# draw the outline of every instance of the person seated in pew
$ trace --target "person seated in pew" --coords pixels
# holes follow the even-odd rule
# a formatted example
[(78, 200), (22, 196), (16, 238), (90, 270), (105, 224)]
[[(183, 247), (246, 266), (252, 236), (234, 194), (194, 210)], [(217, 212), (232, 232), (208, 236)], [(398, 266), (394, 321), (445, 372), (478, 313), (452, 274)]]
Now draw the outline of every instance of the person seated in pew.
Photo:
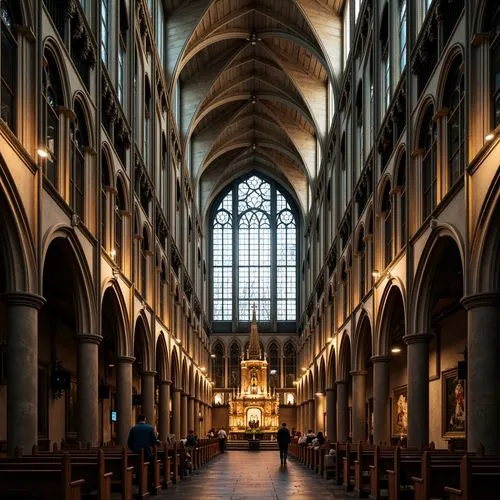
[(139, 454), (142, 448), (144, 451), (144, 460), (151, 462), (153, 457), (152, 452), (152, 447), (155, 445), (160, 445), (160, 441), (157, 439), (157, 435), (152, 425), (147, 424), (145, 415), (138, 415), (137, 420), (137, 424), (130, 429), (128, 439), (128, 446), (131, 451)]
[(314, 432), (313, 432), (311, 428), (306, 435), (306, 442), (307, 444), (311, 444), (313, 440), (316, 436)]
[(320, 431), (319, 431), (316, 437), (312, 440), (311, 444), (314, 449), (319, 449), (320, 447), (321, 446), (325, 444), (326, 440), (322, 432)]

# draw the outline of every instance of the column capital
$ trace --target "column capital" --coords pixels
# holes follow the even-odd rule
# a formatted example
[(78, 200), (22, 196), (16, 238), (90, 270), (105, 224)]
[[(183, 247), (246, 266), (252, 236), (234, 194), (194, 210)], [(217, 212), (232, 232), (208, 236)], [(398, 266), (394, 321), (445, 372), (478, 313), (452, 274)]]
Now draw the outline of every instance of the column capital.
[(146, 370), (141, 372), (141, 376), (155, 376), (157, 372), (156, 371)]
[(350, 375), (353, 376), (365, 376), (369, 373), (368, 372), (367, 370), (352, 370), (354, 371), (350, 371)]
[(336, 388), (334, 387), (329, 387), (331, 388), (327, 388), (326, 387), (325, 392), (329, 393), (327, 392), (335, 392), (336, 390)]
[(378, 356), (373, 356), (370, 358), (373, 364), (374, 363), (386, 363), (390, 361), (390, 356), (384, 355), (376, 355)]
[(425, 332), (420, 332), (414, 334), (404, 335), (403, 339), (407, 345), (419, 343), (429, 343), (433, 336)]
[(0, 295), (0, 300), (2, 300), (9, 306), (25, 306), (30, 307), (36, 309), (40, 309), (46, 302), (45, 298), (39, 295), (26, 292), (8, 292)]
[(196, 401), (196, 398), (193, 396), (188, 395), (188, 400)]
[(175, 393), (182, 393), (182, 389), (178, 388), (174, 388), (173, 391)]
[(346, 385), (350, 382), (347, 380), (337, 380), (333, 383), (337, 386), (340, 385), (342, 386), (343, 385)]
[(79, 343), (87, 343), (99, 345), (102, 341), (103, 337), (97, 334), (89, 333), (81, 333), (76, 335), (76, 338)]
[(132, 363), (136, 360), (135, 359), (134, 357), (126, 356), (118, 356), (116, 359), (117, 363), (126, 364), (134, 364)]
[(172, 383), (172, 381), (170, 380), (161, 380), (160, 382), (159, 380), (159, 385), (171, 385)]
[(478, 294), (466, 296), (461, 299), (461, 303), (466, 310), (482, 307), (500, 307), (500, 293), (480, 293)]

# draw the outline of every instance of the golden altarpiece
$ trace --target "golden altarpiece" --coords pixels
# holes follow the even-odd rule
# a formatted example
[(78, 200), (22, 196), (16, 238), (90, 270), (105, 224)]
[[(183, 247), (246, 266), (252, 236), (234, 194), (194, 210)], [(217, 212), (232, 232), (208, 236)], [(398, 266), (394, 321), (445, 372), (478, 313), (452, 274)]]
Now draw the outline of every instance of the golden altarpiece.
[(240, 365), (241, 374), (240, 379), (240, 387), (234, 390), (229, 401), (229, 424), (231, 433), (246, 432), (250, 430), (265, 433), (273, 433), (277, 431), (279, 420), (279, 398), (274, 389), (270, 389), (268, 383), (268, 365), (266, 353), (261, 351), (254, 305), (248, 350), (242, 354), (242, 359)]

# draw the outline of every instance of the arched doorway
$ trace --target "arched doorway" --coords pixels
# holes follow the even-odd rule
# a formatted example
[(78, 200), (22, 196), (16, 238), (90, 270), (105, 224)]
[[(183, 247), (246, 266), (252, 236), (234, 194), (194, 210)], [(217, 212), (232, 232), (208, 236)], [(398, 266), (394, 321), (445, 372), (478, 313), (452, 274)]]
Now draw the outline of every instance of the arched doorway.
[[(124, 443), (131, 423), (131, 404), (130, 395), (124, 396), (121, 409), (119, 409), (119, 387), (122, 382), (118, 374), (123, 374), (123, 364), (130, 365), (131, 360), (126, 355), (127, 351), (126, 330), (126, 316), (123, 298), (117, 284), (113, 282), (106, 287), (103, 297), (101, 307), (101, 327), (102, 339), (99, 351), (99, 391), (100, 417), (99, 434), (101, 443), (117, 442)], [(121, 421), (121, 434), (119, 431)], [(129, 386), (125, 390), (130, 390)]]
[(146, 321), (144, 317), (140, 316), (136, 321), (134, 332), (134, 361), (132, 367), (132, 400), (134, 408), (134, 418), (140, 413), (146, 416), (147, 420), (151, 425), (155, 425), (154, 404), (154, 382), (155, 372), (151, 370), (150, 361), (150, 354), (149, 333)]
[(372, 354), (372, 332), (370, 322), (368, 317), (365, 313), (360, 319), (357, 331), (357, 338), (354, 369), (351, 373), (352, 377), (352, 442), (364, 441), (370, 439), (373, 434), (373, 394), (372, 390), (373, 384), (373, 365), (371, 360)]
[[(433, 440), (437, 446), (445, 447), (448, 441), (465, 440), (465, 430), (464, 419), (456, 424), (452, 424), (452, 414), (455, 410), (454, 399), (456, 385), (465, 383), (458, 378), (459, 362), (464, 360), (467, 341), (467, 314), (461, 303), (463, 295), (463, 273), (461, 253), (454, 237), (446, 233), (440, 235), (436, 233), (427, 248), (421, 261), (413, 295), (415, 302), (412, 311), (414, 315), (415, 333), (405, 336), (408, 352), (408, 446), (421, 446)], [(429, 405), (430, 401), (442, 408), (442, 416), (434, 412), (429, 413)], [(462, 404), (465, 408), (465, 400)]]
[(374, 372), (374, 443), (388, 443), (392, 440), (396, 444), (406, 444), (408, 431), (407, 386), (407, 348), (404, 338), (406, 333), (405, 324), (405, 310), (402, 292), (397, 283), (393, 282), (388, 285), (382, 298), (379, 332), (380, 337), (378, 355), (373, 358)]
[(89, 273), (78, 244), (70, 234), (66, 232), (55, 237), (50, 243), (45, 254), (43, 269), (43, 295), (46, 301), (40, 312), (39, 324), (38, 357), (40, 368), (40, 376), (44, 377), (49, 391), (45, 392), (41, 384), (38, 405), (39, 414), (46, 416), (50, 428), (49, 437), (51, 441), (73, 443), (82, 442), (94, 445), (98, 444), (98, 345), (101, 337), (88, 332), (95, 332), (92, 313), (94, 309), (90, 303), (89, 294)]
[(339, 353), (339, 370), (337, 382), (337, 429), (339, 442), (345, 442), (349, 439), (351, 432), (351, 409), (350, 405), (351, 397), (351, 382), (350, 378), (351, 364), (351, 352), (350, 339), (347, 333), (344, 332), (341, 343)]

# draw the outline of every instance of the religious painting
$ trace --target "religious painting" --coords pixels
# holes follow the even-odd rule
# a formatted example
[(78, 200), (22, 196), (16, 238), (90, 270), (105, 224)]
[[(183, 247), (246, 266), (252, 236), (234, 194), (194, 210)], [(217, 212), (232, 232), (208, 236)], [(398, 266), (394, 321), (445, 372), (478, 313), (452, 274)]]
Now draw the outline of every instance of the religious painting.
[(466, 415), (465, 386), (465, 381), (458, 378), (458, 372), (456, 368), (442, 372), (442, 413), (443, 417), (442, 426), (442, 431), (443, 437), (465, 437)]
[(251, 429), (256, 429), (261, 427), (262, 417), (262, 410), (259, 408), (248, 408), (247, 413), (247, 427)]
[(77, 398), (77, 381), (76, 377), (71, 377), (70, 390), (66, 392), (66, 439), (74, 438), (78, 437), (78, 421)]
[(405, 385), (393, 390), (391, 406), (392, 436), (398, 438), (406, 437), (408, 432), (408, 409), (407, 390), (407, 386)]

